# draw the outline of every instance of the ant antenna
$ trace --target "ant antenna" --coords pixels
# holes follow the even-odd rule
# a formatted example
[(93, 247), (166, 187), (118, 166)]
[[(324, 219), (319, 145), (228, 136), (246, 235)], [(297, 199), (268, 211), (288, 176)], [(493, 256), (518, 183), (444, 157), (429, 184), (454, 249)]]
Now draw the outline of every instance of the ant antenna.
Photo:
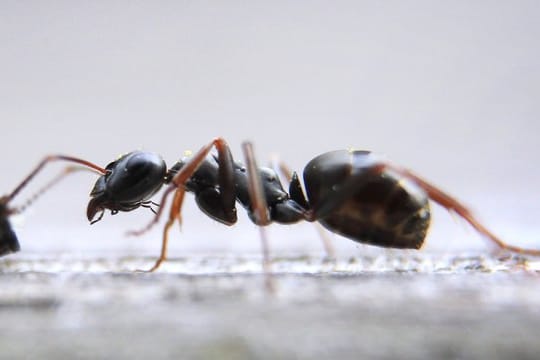
[(21, 214), (45, 193), (48, 191), (66, 177), (71, 174), (75, 172), (82, 171), (88, 171), (95, 172), (87, 168), (82, 167), (78, 166), (67, 166), (50, 181), (30, 197), (21, 205), (15, 208), (10, 209), (10, 214)]
[(14, 209), (10, 209), (9, 213), (21, 213), (44, 193), (59, 182), (63, 178), (69, 174), (79, 170), (86, 170), (94, 172), (100, 175), (106, 174), (106, 170), (99, 166), (88, 161), (79, 158), (63, 155), (51, 155), (44, 158), (19, 184), (10, 194), (1, 198), (0, 204), (5, 205), (12, 201), (33, 179), (48, 163), (55, 161), (63, 161), (72, 162), (83, 166), (80, 167), (72, 166), (66, 167), (63, 171), (54, 178), (29, 199), (26, 203), (19, 208)]

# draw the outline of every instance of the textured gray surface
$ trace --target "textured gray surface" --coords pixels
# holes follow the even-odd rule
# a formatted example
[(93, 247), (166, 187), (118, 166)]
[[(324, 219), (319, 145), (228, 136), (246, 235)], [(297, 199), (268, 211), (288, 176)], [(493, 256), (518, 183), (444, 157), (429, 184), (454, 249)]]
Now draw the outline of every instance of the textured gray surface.
[(172, 260), (158, 274), (133, 273), (126, 269), (151, 265), (152, 258), (100, 259), (59, 257), (2, 260), (0, 307), (0, 358), (166, 358), (225, 359), (260, 358), (264, 359), (355, 358), (447, 358), (536, 359), (540, 350), (537, 334), (540, 323), (540, 292), (538, 288), (538, 262), (516, 257), (465, 256), (457, 257), (421, 254), (413, 257), (391, 254), (374, 257), (361, 257), (331, 262), (309, 257), (276, 259), (274, 265), (276, 290), (273, 294), (266, 292), (258, 258), (198, 257)]

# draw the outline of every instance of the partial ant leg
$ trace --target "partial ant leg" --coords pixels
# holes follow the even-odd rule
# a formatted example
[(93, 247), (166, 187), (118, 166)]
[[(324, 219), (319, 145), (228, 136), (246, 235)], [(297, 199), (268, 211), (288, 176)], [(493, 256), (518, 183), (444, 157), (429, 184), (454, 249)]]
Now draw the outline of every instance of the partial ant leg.
[(250, 142), (243, 142), (242, 147), (244, 153), (248, 177), (248, 190), (254, 215), (255, 222), (257, 225), (264, 226), (270, 224), (271, 220), (261, 180), (252, 145)]
[[(312, 223), (320, 238), (322, 242), (327, 258), (332, 260), (336, 259), (336, 252), (332, 242), (323, 226), (318, 222), (314, 222)], [(278, 172), (284, 176), (289, 186), (293, 179), (293, 172), (289, 166), (275, 155), (272, 159), (272, 167), (274, 171)]]
[[(182, 222), (181, 217), (181, 205), (182, 207), (185, 191), (182, 187), (179, 187), (175, 193), (169, 216), (163, 230), (162, 246), (160, 256), (156, 262), (147, 272), (152, 272), (158, 269), (161, 265), (167, 258), (168, 244), (168, 236), (169, 230), (177, 219), (181, 225)], [(173, 208), (175, 210), (173, 213)]]
[(222, 197), (224, 206), (229, 206), (234, 209), (235, 198), (234, 187), (234, 164), (229, 147), (225, 140), (221, 138), (217, 138), (203, 147), (189, 159), (186, 163), (176, 174), (172, 179), (170, 184), (165, 190), (162, 196), (161, 204), (154, 219), (144, 228), (138, 231), (132, 231), (127, 234), (132, 235), (139, 235), (151, 229), (159, 220), (164, 210), (167, 199), (172, 192), (175, 193), (171, 207), (169, 211), (169, 217), (163, 231), (162, 246), (160, 256), (153, 267), (149, 271), (155, 271), (167, 257), (168, 237), (169, 230), (176, 219), (181, 223), (181, 209), (184, 197), (186, 182), (190, 179), (207, 157), (213, 147), (217, 148), (219, 168), (218, 173), (220, 189), (222, 190)]
[(530, 249), (508, 244), (499, 238), (482, 224), (472, 213), (469, 209), (456, 199), (447, 193), (418, 176), (409, 170), (390, 164), (385, 164), (385, 167), (400, 174), (413, 181), (423, 189), (428, 194), (429, 198), (436, 202), (449, 211), (458, 215), (473, 227), (478, 232), (501, 248), (513, 252), (527, 255), (540, 256), (540, 249)]
[(13, 200), (13, 198), (17, 196), (23, 188), (27, 186), (30, 181), (50, 162), (57, 161), (62, 161), (73, 162), (88, 168), (94, 171), (100, 175), (104, 175), (106, 172), (106, 170), (97, 165), (85, 160), (78, 158), (69, 156), (61, 155), (51, 155), (44, 158), (10, 194), (2, 198), (2, 203), (6, 204)]
[(263, 268), (265, 275), (265, 281), (267, 289), (270, 291), (274, 291), (274, 285), (270, 275), (271, 271), (271, 265), (269, 244), (264, 226), (265, 226), (271, 223), (270, 214), (266, 200), (252, 144), (249, 142), (243, 142), (242, 147), (244, 153), (248, 179), (248, 188), (252, 209), (254, 216), (255, 222), (259, 227), (263, 257)]

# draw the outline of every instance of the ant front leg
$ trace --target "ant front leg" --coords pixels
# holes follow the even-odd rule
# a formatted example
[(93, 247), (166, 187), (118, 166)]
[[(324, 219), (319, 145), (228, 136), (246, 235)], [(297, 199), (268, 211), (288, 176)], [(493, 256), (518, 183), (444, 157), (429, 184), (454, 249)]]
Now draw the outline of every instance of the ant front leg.
[[(186, 162), (171, 179), (170, 183), (163, 193), (159, 208), (155, 217), (146, 227), (139, 231), (130, 232), (131, 235), (138, 235), (148, 230), (158, 222), (165, 208), (165, 205), (169, 196), (174, 193), (172, 205), (171, 205), (168, 218), (163, 230), (162, 244), (160, 256), (152, 268), (149, 269), (150, 272), (155, 271), (167, 259), (168, 234), (170, 229), (177, 219), (181, 225), (181, 210), (187, 183), (193, 176), (206, 159), (211, 150), (215, 147), (218, 153), (217, 159), (218, 163), (219, 206), (222, 208), (215, 213), (225, 214), (222, 222), (230, 222), (234, 223), (236, 219), (234, 180), (234, 164), (229, 147), (225, 140), (221, 138), (217, 138), (203, 147)], [(217, 199), (213, 197), (213, 202)]]

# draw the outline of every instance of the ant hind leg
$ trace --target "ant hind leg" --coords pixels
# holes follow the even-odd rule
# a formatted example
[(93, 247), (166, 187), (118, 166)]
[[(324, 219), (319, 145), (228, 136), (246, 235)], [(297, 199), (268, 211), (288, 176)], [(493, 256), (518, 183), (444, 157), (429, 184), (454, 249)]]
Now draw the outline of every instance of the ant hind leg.
[(456, 199), (447, 193), (418, 176), (409, 170), (400, 167), (392, 164), (384, 164), (383, 167), (392, 170), (413, 181), (426, 192), (430, 199), (434, 201), (452, 213), (456, 214), (467, 222), (479, 233), (502, 249), (517, 253), (536, 256), (540, 256), (540, 249), (530, 249), (512, 245), (507, 243), (502, 240), (492, 232), (477, 219), (469, 209)]

